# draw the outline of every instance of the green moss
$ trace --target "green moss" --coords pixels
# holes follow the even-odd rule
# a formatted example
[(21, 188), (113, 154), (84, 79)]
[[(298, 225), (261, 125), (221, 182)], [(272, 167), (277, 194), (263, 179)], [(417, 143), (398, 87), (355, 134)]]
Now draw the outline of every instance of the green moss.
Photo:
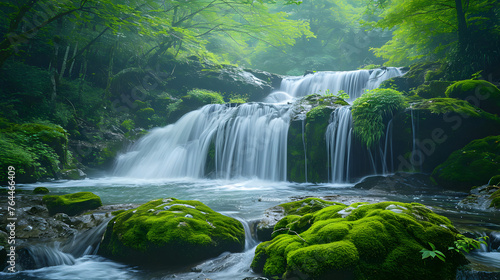
[(496, 185), (496, 186), (500, 185), (500, 175), (496, 175), (492, 177), (491, 177), (488, 183), (490, 185)]
[(491, 202), (489, 207), (493, 207), (497, 209), (500, 209), (500, 189), (496, 191), (490, 196)]
[(243, 225), (235, 219), (227, 217), (215, 212), (201, 202), (195, 201), (185, 201), (171, 198), (151, 201), (135, 209), (126, 211), (117, 215), (109, 224), (100, 247), (100, 254), (113, 259), (137, 264), (166, 265), (192, 263), (207, 258), (216, 256), (225, 251), (235, 252), (243, 250), (245, 238)]
[(445, 162), (435, 168), (432, 174), (437, 183), (445, 187), (467, 190), (476, 185), (481, 185), (487, 183), (491, 177), (500, 173), (500, 136), (490, 136), (485, 138), (472, 141), (463, 148), (452, 153)]
[(333, 202), (327, 201), (317, 198), (307, 198), (302, 200), (280, 204), (280, 205), (285, 211), (285, 215), (300, 215), (300, 216), (318, 211), (330, 205), (338, 204)]
[(225, 103), (223, 98), (221, 94), (220, 93), (209, 90), (201, 89), (193, 89), (187, 93), (186, 97), (183, 97), (184, 100), (187, 100), (196, 103), (205, 105), (206, 104), (221, 104)]
[(447, 88), (454, 82), (444, 81), (429, 81), (431, 82), (426, 82), (423, 84), (417, 87), (417, 88), (414, 92), (419, 96), (423, 98), (431, 98), (448, 97), (445, 93)]
[(433, 98), (431, 99), (426, 99), (416, 103), (412, 104), (412, 108), (418, 110), (429, 110), (431, 113), (436, 114), (457, 113), (467, 117), (479, 117), (483, 116), (492, 119), (496, 118), (493, 115), (483, 112), (477, 108), (471, 105), (465, 101), (452, 98)]
[(76, 215), (81, 213), (86, 210), (90, 210), (95, 209), (103, 205), (102, 204), (100, 197), (90, 192), (79, 192), (77, 193), (58, 196), (56, 195), (47, 195), (43, 197), (43, 201), (46, 205), (49, 211), (49, 215), (53, 215), (57, 213), (65, 213), (69, 215)]
[(481, 80), (462, 80), (464, 81), (459, 81), (449, 86), (446, 91), (446, 96), (452, 98), (456, 98), (461, 99), (467, 101), (473, 105), (486, 111), (490, 113), (496, 114), (500, 114), (500, 90), (496, 86), (491, 83), (487, 81)]
[(404, 109), (406, 106), (405, 100), (401, 93), (392, 89), (376, 89), (366, 93), (354, 101), (352, 108), (353, 125), (355, 134), (362, 142), (365, 146), (370, 147), (376, 145), (384, 134), (385, 126), (385, 122), (387, 118), (391, 118), (397, 112)]
[[(447, 249), (453, 245), (458, 232), (447, 218), (437, 215), (423, 205), (415, 203), (383, 202), (374, 204), (358, 203), (347, 206), (339, 204), (330, 206), (303, 216), (289, 215), (277, 224), (281, 225), (298, 223), (307, 217), (311, 223), (310, 227), (277, 235), (272, 240), (259, 244), (252, 266), (255, 272), (262, 272), (265, 276), (289, 279), (295, 277), (317, 279), (408, 279), (409, 274), (414, 279), (454, 279), (457, 266), (466, 263), (464, 255)], [(436, 260), (422, 260), (420, 250), (427, 246), (430, 241), (448, 257), (446, 263)]]
[(45, 187), (36, 187), (33, 191), (34, 194), (45, 194), (49, 193), (49, 190)]

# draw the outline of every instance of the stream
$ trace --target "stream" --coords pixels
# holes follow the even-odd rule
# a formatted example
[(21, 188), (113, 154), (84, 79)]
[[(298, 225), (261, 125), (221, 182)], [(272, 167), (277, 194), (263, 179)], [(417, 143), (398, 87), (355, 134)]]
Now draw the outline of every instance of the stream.
[[(198, 200), (220, 213), (239, 219), (245, 224), (247, 239), (245, 252), (239, 253), (225, 253), (216, 258), (186, 267), (161, 270), (150, 270), (121, 264), (93, 254), (92, 249), (76, 256), (61, 256), (61, 250), (54, 246), (45, 247), (46, 258), (56, 259), (52, 265), (35, 270), (22, 271), (15, 274), (0, 273), (1, 279), (208, 279), (228, 280), (259, 276), (251, 271), (250, 267), (257, 241), (251, 236), (250, 229), (268, 208), (306, 196), (325, 197), (347, 204), (360, 201), (376, 202), (389, 200), (404, 202), (417, 202), (430, 206), (434, 211), (451, 219), (459, 230), (490, 235), (491, 244), (498, 246), (500, 239), (500, 215), (489, 212), (479, 212), (459, 210), (454, 206), (467, 194), (448, 191), (441, 191), (405, 195), (383, 192), (378, 192), (353, 188), (353, 184), (302, 184), (286, 182), (275, 182), (259, 180), (205, 180), (184, 178), (176, 180), (157, 179), (153, 180), (112, 177), (75, 181), (57, 181), (49, 183), (39, 183), (19, 186), (27, 191), (40, 186), (48, 187), (53, 195), (83, 191), (90, 191), (101, 197), (104, 204), (134, 203), (139, 204), (158, 198), (174, 197), (179, 199)], [(489, 246), (467, 256), (478, 270), (500, 272), (500, 249)], [(468, 275), (458, 274), (457, 279), (475, 279)]]

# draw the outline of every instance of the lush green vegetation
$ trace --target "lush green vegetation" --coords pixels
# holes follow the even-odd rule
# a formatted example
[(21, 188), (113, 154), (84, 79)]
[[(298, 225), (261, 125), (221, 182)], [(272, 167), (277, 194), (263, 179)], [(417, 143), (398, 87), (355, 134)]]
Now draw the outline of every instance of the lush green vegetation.
[(386, 123), (394, 114), (406, 108), (406, 103), (402, 94), (396, 90), (390, 89), (374, 89), (376, 90), (369, 91), (354, 101), (352, 111), (354, 131), (356, 135), (362, 142), (365, 146), (370, 147), (376, 145), (384, 134)]

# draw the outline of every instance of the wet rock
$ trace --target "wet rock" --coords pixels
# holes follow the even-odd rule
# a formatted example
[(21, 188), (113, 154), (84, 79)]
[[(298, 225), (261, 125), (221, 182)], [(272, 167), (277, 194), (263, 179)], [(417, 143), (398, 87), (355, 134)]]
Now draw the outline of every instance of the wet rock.
[(392, 175), (384, 176), (374, 176), (366, 177), (354, 186), (356, 188), (364, 189), (368, 190), (402, 194), (411, 194), (424, 193), (431, 190), (439, 189), (431, 180), (429, 175), (418, 173), (405, 173), (401, 172)]
[(499, 211), (500, 207), (494, 207), (497, 205), (494, 203), (495, 195), (496, 193), (500, 194), (500, 187), (496, 185), (491, 185), (487, 184), (482, 186), (472, 188), (469, 195), (456, 205), (460, 208), (467, 209), (471, 209), (483, 211)]
[(74, 180), (79, 180), (84, 179), (88, 176), (80, 169), (71, 169), (69, 170), (63, 170), (60, 177), (61, 179)]

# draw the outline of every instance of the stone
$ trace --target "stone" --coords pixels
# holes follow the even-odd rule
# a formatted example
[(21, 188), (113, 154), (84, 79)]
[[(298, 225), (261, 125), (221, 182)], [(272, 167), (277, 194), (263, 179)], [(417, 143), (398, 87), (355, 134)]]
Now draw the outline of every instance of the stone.
[[(109, 222), (101, 244), (99, 248), (99, 254), (114, 260), (121, 261), (125, 263), (152, 266), (179, 265), (186, 265), (209, 258), (217, 256), (224, 252), (238, 252), (244, 250), (245, 234), (243, 226), (238, 220), (217, 213), (199, 201), (185, 201), (172, 198), (168, 203), (162, 199), (154, 200), (140, 206), (136, 209), (119, 213)], [(154, 212), (148, 211), (154, 208)]]

